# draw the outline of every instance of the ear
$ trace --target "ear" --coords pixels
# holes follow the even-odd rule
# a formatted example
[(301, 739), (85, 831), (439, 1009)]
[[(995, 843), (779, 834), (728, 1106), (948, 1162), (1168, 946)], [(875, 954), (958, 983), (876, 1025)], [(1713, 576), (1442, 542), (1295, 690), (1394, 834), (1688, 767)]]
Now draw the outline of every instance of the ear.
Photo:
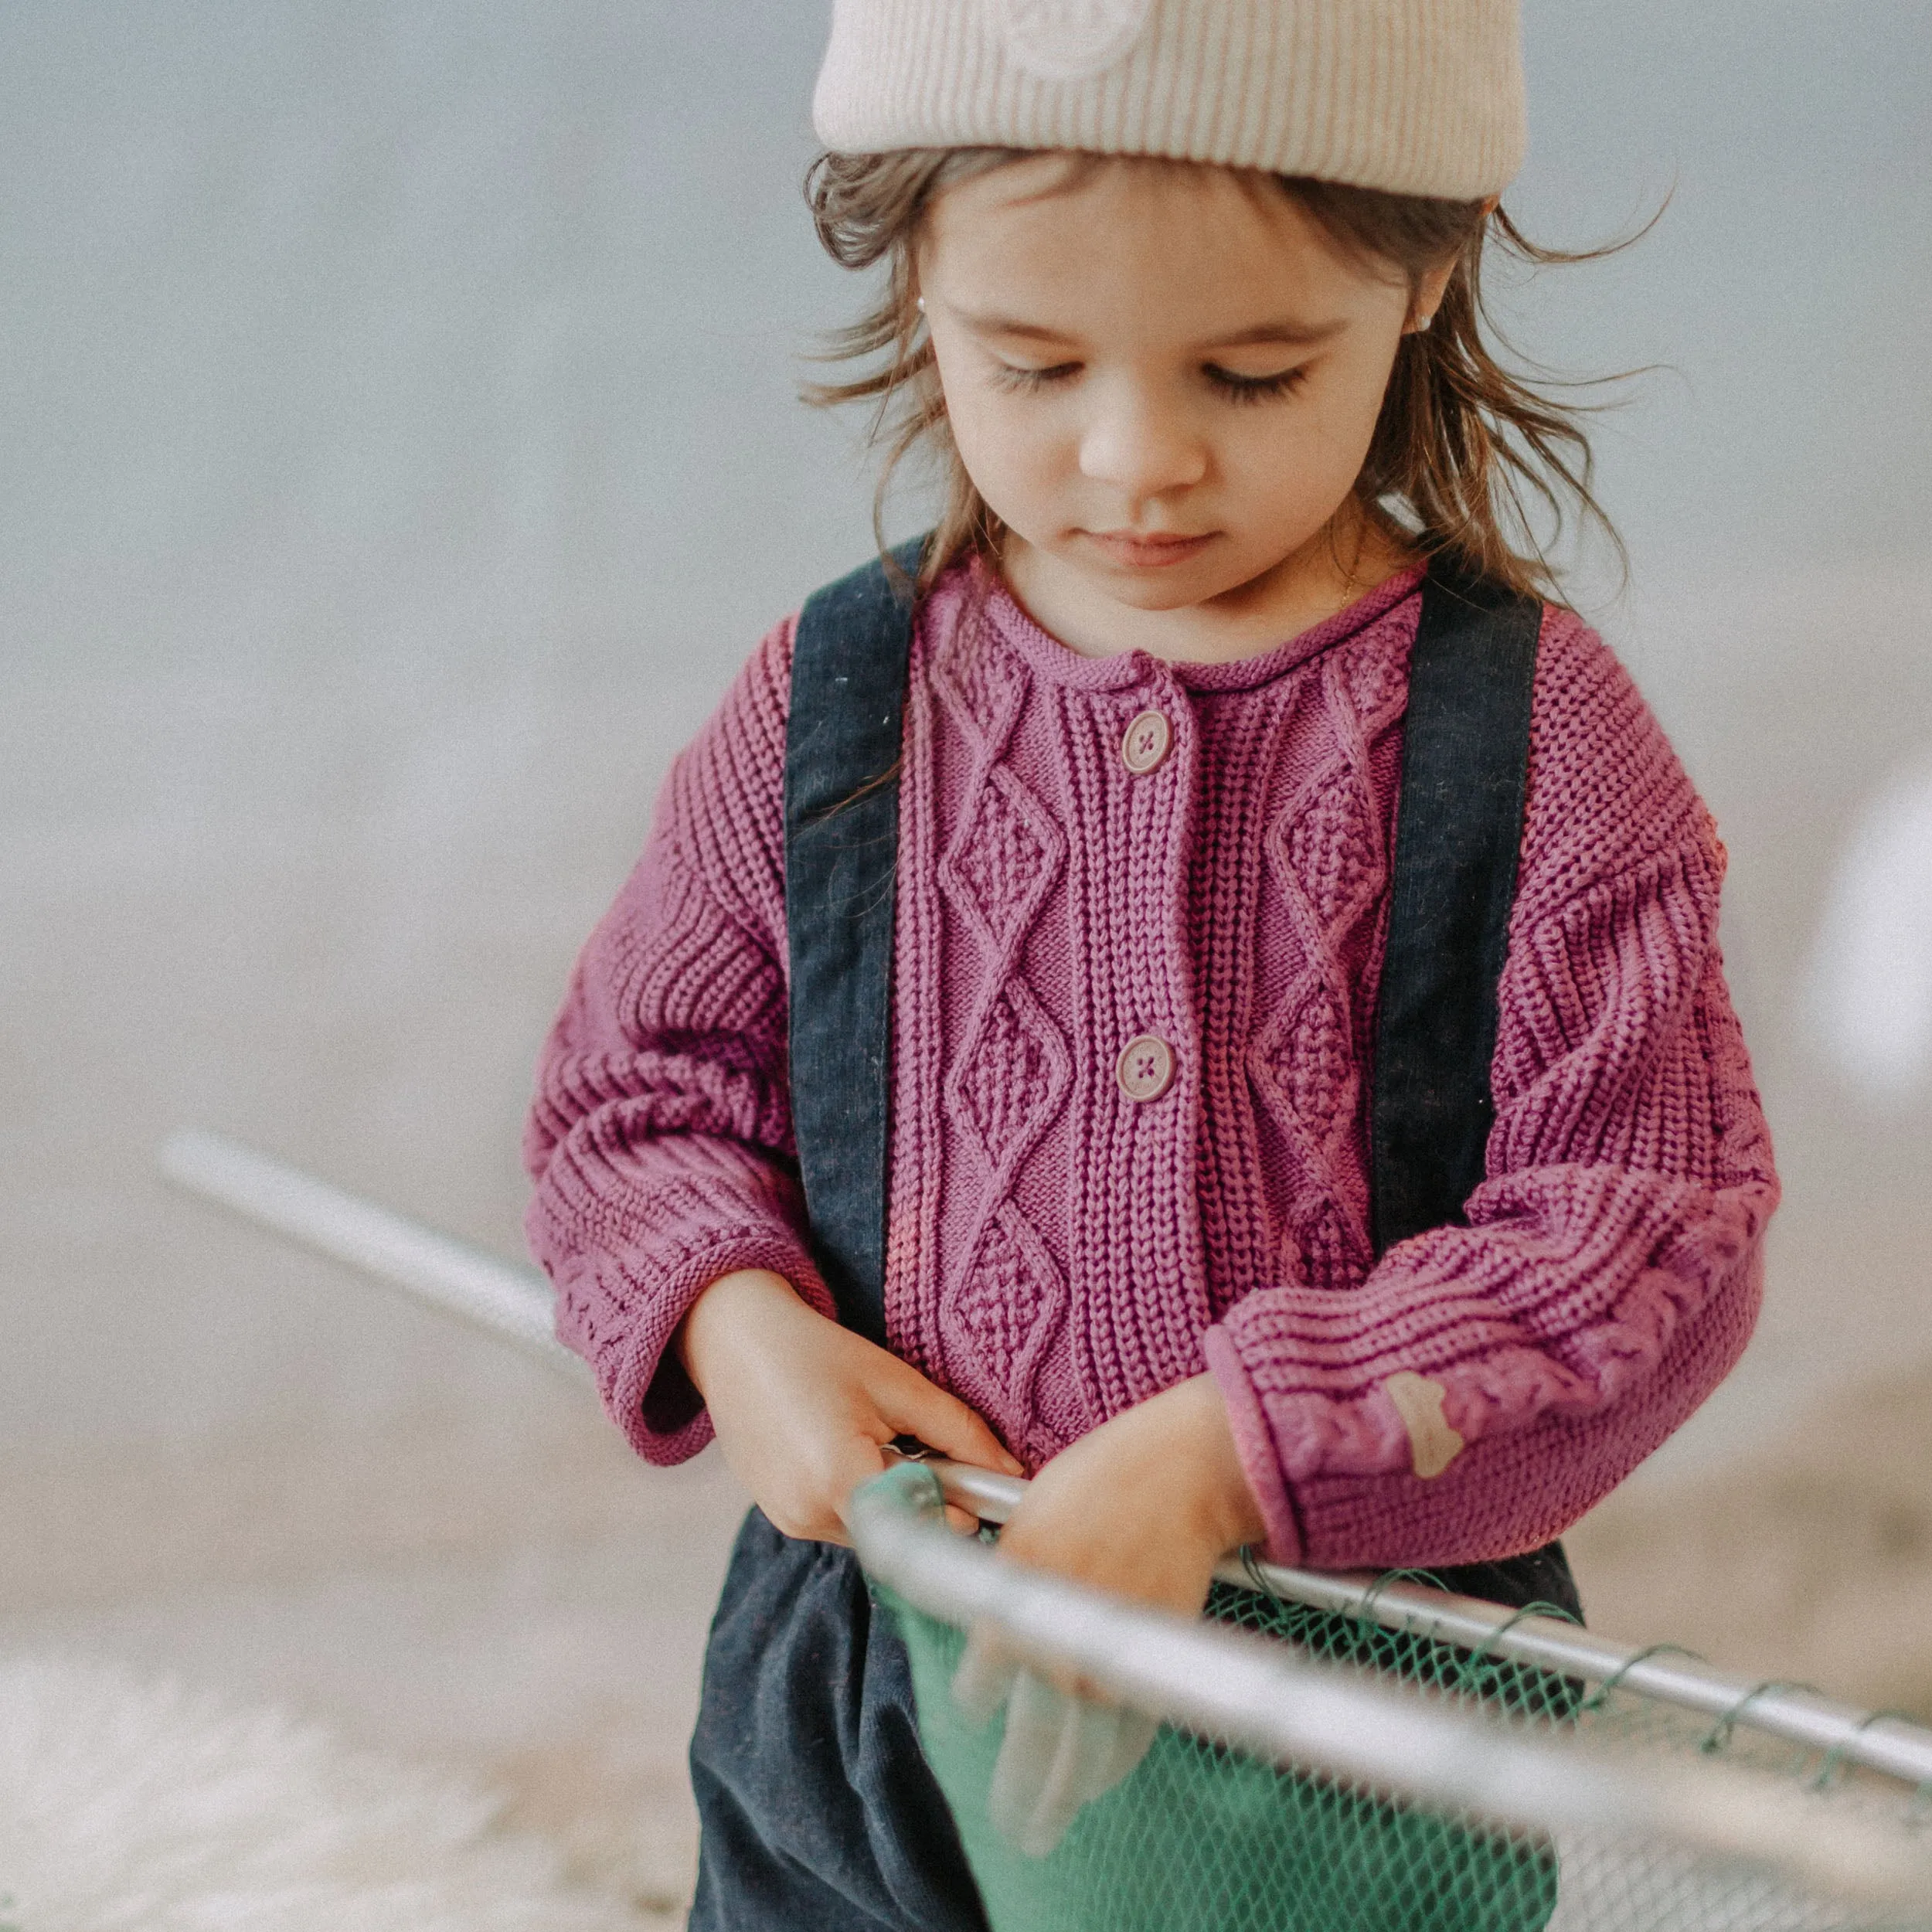
[[(1454, 269), (1457, 257), (1453, 257), (1427, 271), (1420, 278), (1403, 332), (1411, 333), (1427, 329), (1440, 303)], [(1485, 199), (1481, 206), (1481, 221), (1485, 223), (1499, 206), (1499, 197), (1493, 196)]]
[(1453, 260), (1428, 270), (1418, 279), (1403, 333), (1417, 333), (1427, 329), (1443, 298), (1454, 267)]

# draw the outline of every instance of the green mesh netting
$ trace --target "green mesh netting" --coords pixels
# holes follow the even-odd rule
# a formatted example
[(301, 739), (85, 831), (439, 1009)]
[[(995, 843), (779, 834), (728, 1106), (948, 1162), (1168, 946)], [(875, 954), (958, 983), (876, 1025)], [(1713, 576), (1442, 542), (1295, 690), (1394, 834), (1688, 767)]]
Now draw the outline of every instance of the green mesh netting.
[[(995, 1932), (1835, 1932), (1840, 1927), (1932, 1928), (1932, 1912), (1877, 1918), (1794, 1893), (1760, 1873), (1713, 1866), (1665, 1846), (1638, 1849), (1570, 1834), (1557, 1841), (1389, 1801), (1328, 1777), (1281, 1769), (1190, 1733), (1163, 1726), (1144, 1760), (1122, 1784), (1084, 1808), (1048, 1857), (1027, 1858), (997, 1835), (987, 1818), (987, 1793), (1003, 1733), (1001, 1718), (978, 1726), (961, 1714), (949, 1692), (965, 1635), (889, 1598), (908, 1645), (923, 1745), (956, 1818)], [(1842, 1778), (1814, 1757), (1618, 1689), (1590, 1692), (1580, 1682), (1218, 1583), (1209, 1614), (1291, 1645), (1317, 1659), (1352, 1664), (1468, 1702), (1512, 1727), (1578, 1736), (1610, 1750), (1697, 1755), (1717, 1750), (1801, 1777), (1819, 1790), (1818, 1802), (1876, 1811), (1903, 1832), (1915, 1828), (1911, 1794)]]

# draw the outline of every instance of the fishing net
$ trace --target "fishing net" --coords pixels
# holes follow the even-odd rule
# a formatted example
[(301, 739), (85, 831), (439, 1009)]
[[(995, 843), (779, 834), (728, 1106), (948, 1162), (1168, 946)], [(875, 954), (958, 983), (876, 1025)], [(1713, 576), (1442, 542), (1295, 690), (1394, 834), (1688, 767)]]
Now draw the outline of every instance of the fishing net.
[[(1636, 1846), (1579, 1831), (1548, 1835), (1395, 1799), (1320, 1772), (1257, 1761), (1219, 1740), (1164, 1725), (1139, 1766), (1114, 1790), (1085, 1805), (1049, 1855), (1029, 1858), (1003, 1838), (988, 1821), (988, 1794), (1003, 1733), (1003, 1717), (976, 1724), (961, 1713), (950, 1692), (965, 1634), (887, 1596), (910, 1652), (923, 1743), (954, 1814), (995, 1932), (1827, 1932), (1827, 1928), (1932, 1928), (1932, 1907), (1862, 1909), (1801, 1893), (1761, 1869), (1655, 1844)], [(1294, 1647), (1303, 1657), (1427, 1691), (1522, 1734), (1557, 1736), (1628, 1757), (1747, 1761), (1810, 1790), (1814, 1804), (1906, 1834), (1916, 1830), (1920, 1810), (1914, 1793), (1889, 1781), (1851, 1775), (1817, 1755), (1643, 1696), (1616, 1684), (1595, 1685), (1385, 1627), (1366, 1617), (1327, 1611), (1216, 1583), (1209, 1615)]]

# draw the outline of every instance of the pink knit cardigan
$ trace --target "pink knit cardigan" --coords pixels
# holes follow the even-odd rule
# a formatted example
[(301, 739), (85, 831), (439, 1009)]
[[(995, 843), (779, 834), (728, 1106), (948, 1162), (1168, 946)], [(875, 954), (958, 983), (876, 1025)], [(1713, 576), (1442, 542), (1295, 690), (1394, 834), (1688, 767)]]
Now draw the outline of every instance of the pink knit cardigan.
[[(1468, 1219), (1371, 1254), (1365, 1111), (1419, 575), (1406, 572), (1329, 621), (1261, 655), (1219, 666), (1076, 655), (1039, 630), (983, 570), (959, 568), (928, 597), (918, 621), (906, 708), (896, 937), (886, 1317), (893, 1349), (979, 1410), (1030, 1467), (1124, 1408), (1207, 1366), (1218, 1378), (1277, 1559), (1326, 1566), (1464, 1563), (1523, 1551), (1562, 1531), (1684, 1421), (1739, 1356), (1760, 1301), (1761, 1236), (1777, 1196), (1767, 1131), (1722, 975), (1716, 934), (1723, 853), (1709, 815), (1628, 678), (1597, 636), (1563, 611), (1545, 619), (1535, 689), (1528, 811), (1492, 1076), (1498, 1114)], [(728, 1270), (772, 1268), (827, 1313), (790, 1165), (781, 784), (791, 624), (770, 634), (668, 781), (642, 861), (587, 947), (544, 1056), (528, 1138), (532, 1245), (557, 1284), (559, 1333), (595, 1366), (610, 1410), (647, 1459), (676, 1461), (709, 1440), (709, 1420), (666, 1345), (696, 1294)], [(1428, 1377), (1463, 1447), (1430, 1476), (1387, 1383)]]

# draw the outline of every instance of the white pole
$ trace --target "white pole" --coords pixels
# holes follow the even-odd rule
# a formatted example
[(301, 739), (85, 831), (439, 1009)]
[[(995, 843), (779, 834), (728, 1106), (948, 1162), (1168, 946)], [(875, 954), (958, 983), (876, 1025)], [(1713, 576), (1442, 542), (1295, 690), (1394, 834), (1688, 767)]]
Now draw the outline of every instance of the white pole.
[[(1281, 1597), (1538, 1668), (1600, 1682), (1612, 1680), (1629, 1692), (1707, 1714), (1714, 1720), (1787, 1740), (1852, 1764), (1916, 1784), (1932, 1785), (1932, 1731), (1903, 1718), (1869, 1713), (1804, 1689), (1757, 1685), (1679, 1654), (1657, 1654), (1604, 1640), (1557, 1619), (1524, 1616), (1413, 1583), (1257, 1564), (1254, 1573), (1231, 1559), (1219, 1573), (1236, 1586), (1258, 1582)], [(583, 1386), (592, 1380), (587, 1366), (554, 1339), (551, 1286), (538, 1270), (509, 1264), (222, 1137), (185, 1129), (171, 1136), (161, 1150), (162, 1170), (180, 1186), (514, 1342)], [(1004, 1522), (1027, 1491), (1023, 1480), (936, 1460), (930, 1464), (950, 1498), (990, 1522)]]
[(1318, 1665), (1278, 1642), (1124, 1602), (1014, 1564), (946, 1527), (940, 1486), (927, 1472), (900, 1468), (856, 1492), (850, 1518), (856, 1550), (867, 1570), (917, 1608), (956, 1628), (991, 1623), (1029, 1662), (1087, 1679), (1128, 1706), (1286, 1767), (1357, 1780), (1453, 1814), (1539, 1832), (1576, 1834), (1643, 1849), (1659, 1840), (1721, 1864), (1740, 1862), (1779, 1874), (1827, 1900), (1916, 1905), (1932, 1894), (1932, 1862), (1922, 1842), (1861, 1808), (1827, 1808), (1784, 1778), (1696, 1756), (1653, 1759), (1530, 1736), (1376, 1681), (1369, 1673)]
[(554, 1338), (551, 1284), (533, 1268), (512, 1264), (220, 1136), (184, 1129), (168, 1137), (158, 1156), (162, 1172), (178, 1185), (321, 1253), (422, 1298), (442, 1310), (509, 1340), (581, 1384), (591, 1379), (587, 1366)]
[[(1488, 1603), (1403, 1580), (1383, 1583), (1370, 1573), (1325, 1573), (1230, 1558), (1216, 1571), (1221, 1580), (1240, 1587), (1260, 1587), (1281, 1598), (1535, 1668), (1600, 1683), (1612, 1681), (1630, 1692), (1706, 1714), (1713, 1720), (1787, 1740), (1845, 1764), (1855, 1764), (1914, 1785), (1932, 1785), (1932, 1731), (1906, 1717), (1866, 1711), (1811, 1690), (1730, 1675), (1680, 1651), (1657, 1653), (1607, 1641), (1561, 1618), (1509, 1612)], [(1026, 1481), (935, 1458), (929, 1462), (949, 1500), (989, 1522), (1004, 1522), (1026, 1493)]]

